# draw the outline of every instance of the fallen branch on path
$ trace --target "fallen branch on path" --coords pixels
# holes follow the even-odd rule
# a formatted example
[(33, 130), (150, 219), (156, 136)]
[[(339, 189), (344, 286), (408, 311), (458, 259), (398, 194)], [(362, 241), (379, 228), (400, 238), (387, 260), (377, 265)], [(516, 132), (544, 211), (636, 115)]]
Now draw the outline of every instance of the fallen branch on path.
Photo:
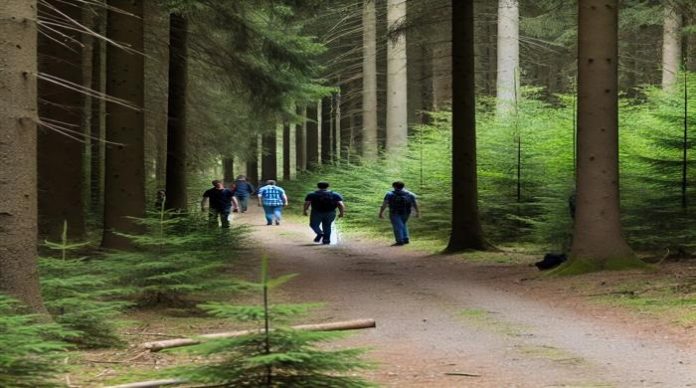
[(172, 379), (168, 380), (156, 380), (140, 382), (133, 383), (114, 386), (106, 387), (109, 388), (148, 388), (164, 386), (169, 385), (176, 385), (185, 383), (185, 380), (177, 380)]
[[(225, 332), (201, 335), (194, 338), (182, 338), (167, 340), (148, 342), (141, 345), (152, 352), (157, 352), (164, 349), (194, 345), (198, 344), (207, 340), (238, 337), (258, 332), (255, 330), (243, 330), (241, 331)], [(291, 328), (297, 330), (318, 331), (353, 330), (360, 329), (373, 328), (377, 326), (373, 319), (363, 319), (357, 320), (318, 324), (311, 324), (292, 326)]]
[(483, 375), (479, 374), (463, 372), (445, 372), (445, 375), (456, 376), (476, 377), (480, 377)]

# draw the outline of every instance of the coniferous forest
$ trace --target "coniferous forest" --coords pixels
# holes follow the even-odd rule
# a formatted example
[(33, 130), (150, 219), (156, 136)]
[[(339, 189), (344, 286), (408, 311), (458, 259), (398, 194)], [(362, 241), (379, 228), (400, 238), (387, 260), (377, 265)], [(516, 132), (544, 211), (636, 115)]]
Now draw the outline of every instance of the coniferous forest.
[(543, 386), (684, 387), (696, 384), (696, 1), (685, 0), (0, 0), (0, 387), (469, 387)]

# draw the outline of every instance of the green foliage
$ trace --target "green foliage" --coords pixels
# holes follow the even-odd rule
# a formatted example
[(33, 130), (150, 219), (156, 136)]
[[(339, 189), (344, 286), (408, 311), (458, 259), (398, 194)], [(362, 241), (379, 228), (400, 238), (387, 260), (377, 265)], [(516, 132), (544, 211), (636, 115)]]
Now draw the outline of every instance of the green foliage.
[(112, 273), (120, 285), (134, 288), (136, 301), (141, 305), (176, 304), (184, 301), (185, 297), (200, 291), (233, 289), (238, 286), (221, 271), (226, 266), (234, 251), (241, 247), (246, 230), (242, 228), (222, 229), (210, 228), (204, 219), (194, 216), (184, 216), (162, 210), (138, 221), (147, 231), (139, 235), (124, 235), (134, 241), (141, 248), (135, 251), (110, 253), (100, 263), (103, 270)]
[[(543, 249), (567, 249), (573, 227), (567, 201), (574, 188), (574, 132), (575, 98), (570, 96), (557, 96), (554, 105), (543, 102), (539, 89), (524, 89), (517, 115), (501, 120), (486, 110), (491, 101), (482, 98), (477, 116), (478, 182), (481, 216), (486, 236), (496, 244), (536, 242)], [(696, 239), (696, 219), (691, 214), (696, 203), (696, 147), (694, 142), (696, 119), (689, 113), (685, 163), (683, 159), (684, 143), (684, 84), (683, 78), (672, 94), (649, 88), (643, 91), (645, 100), (622, 99), (620, 106), (620, 137), (621, 187), (624, 229), (632, 246), (642, 249), (661, 249), (668, 247), (688, 253), (693, 250)], [(346, 200), (347, 216), (339, 227), (390, 235), (389, 222), (375, 222), (378, 207), (393, 181), (404, 180), (409, 189), (418, 194), (423, 212), (423, 217), (410, 223), (415, 242), (427, 240), (445, 244), (450, 224), (450, 112), (433, 113), (430, 125), (420, 126), (411, 138), (408, 152), (376, 163), (330, 165), (302, 175), (296, 181), (282, 182), (291, 197), (301, 198), (321, 180), (327, 180)], [(682, 166), (686, 167), (686, 210), (682, 206)], [(688, 74), (689, 97), (696, 95), (696, 75)], [(696, 106), (689, 100), (689, 112), (693, 112)]]
[[(250, 334), (239, 337), (207, 341), (188, 350), (202, 355), (209, 360), (217, 360), (210, 364), (177, 368), (172, 372), (188, 382), (234, 386), (271, 387), (363, 387), (373, 386), (360, 378), (344, 375), (349, 372), (366, 368), (367, 364), (359, 359), (363, 351), (359, 349), (325, 350), (317, 348), (317, 344), (334, 340), (344, 335), (337, 332), (314, 332), (294, 330), (277, 324), (307, 311), (312, 305), (268, 305), (268, 291), (277, 287), (292, 279), (291, 275), (269, 280), (267, 259), (263, 257), (261, 282), (256, 287), (263, 290), (264, 300), (263, 306), (235, 306), (218, 303), (208, 303), (200, 307), (217, 317), (255, 322), (259, 330)], [(272, 322), (274, 328), (268, 330)]]
[(68, 227), (66, 222), (63, 229), (62, 239), (59, 243), (46, 241), (46, 246), (61, 253), (61, 258), (41, 258), (39, 264), (41, 288), (45, 306), (57, 323), (77, 333), (70, 341), (82, 346), (91, 348), (117, 345), (122, 344), (116, 333), (116, 317), (128, 303), (116, 300), (128, 293), (127, 289), (113, 287), (114, 280), (111, 274), (99, 272), (98, 268), (93, 262), (79, 258), (69, 258), (68, 253), (82, 248), (87, 243), (70, 243), (67, 238)]
[(21, 313), (21, 306), (12, 299), (0, 294), (0, 386), (10, 388), (37, 388), (62, 386), (57, 379), (57, 375), (62, 369), (60, 362), (62, 354), (68, 349), (68, 344), (62, 341), (61, 338), (68, 338), (75, 335), (56, 324), (48, 323), (40, 323), (40, 317)]

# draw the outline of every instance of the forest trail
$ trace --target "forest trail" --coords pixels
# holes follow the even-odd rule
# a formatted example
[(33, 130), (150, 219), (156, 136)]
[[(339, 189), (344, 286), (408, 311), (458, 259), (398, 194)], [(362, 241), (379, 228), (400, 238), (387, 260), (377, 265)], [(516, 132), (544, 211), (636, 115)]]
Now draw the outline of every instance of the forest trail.
[(451, 257), (434, 255), (343, 235), (338, 244), (326, 246), (312, 244), (312, 231), (296, 219), (287, 219), (279, 226), (266, 226), (260, 211), (254, 209), (249, 213), (236, 217), (235, 222), (250, 225), (256, 250), (269, 254), (272, 274), (299, 273), (298, 277), (285, 286), (284, 293), (292, 302), (323, 302), (326, 306), (312, 317), (312, 322), (372, 318), (377, 321), (377, 328), (356, 332), (340, 344), (371, 348), (367, 356), (379, 364), (377, 369), (365, 373), (368, 378), (385, 386), (413, 387), (696, 387), (696, 350), (661, 338), (660, 333), (646, 331), (630, 319), (618, 319), (609, 308), (589, 311), (580, 306), (558, 305), (550, 298), (540, 298), (494, 273), (497, 267), (469, 264)]

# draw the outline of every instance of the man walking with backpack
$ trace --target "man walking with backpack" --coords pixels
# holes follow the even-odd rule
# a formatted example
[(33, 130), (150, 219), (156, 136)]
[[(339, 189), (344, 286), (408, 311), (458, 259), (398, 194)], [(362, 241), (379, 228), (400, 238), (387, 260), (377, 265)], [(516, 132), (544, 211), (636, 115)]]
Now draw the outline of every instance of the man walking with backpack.
[(336, 208), (339, 212), (338, 217), (344, 217), (345, 206), (341, 195), (329, 190), (329, 182), (320, 182), (317, 184), (318, 190), (308, 194), (305, 199), (304, 209), (303, 213), (306, 217), (311, 206), (310, 222), (310, 226), (316, 234), (314, 242), (321, 242), (326, 245), (330, 244), (331, 231), (331, 227), (336, 217)]
[(394, 190), (389, 192), (385, 195), (384, 200), (379, 212), (379, 218), (383, 220), (385, 208), (389, 208), (390, 217), (396, 241), (392, 246), (400, 246), (410, 243), (407, 222), (411, 213), (412, 207), (415, 211), (416, 217), (420, 217), (419, 207), (414, 194), (404, 189), (405, 183), (398, 181), (391, 184)]

